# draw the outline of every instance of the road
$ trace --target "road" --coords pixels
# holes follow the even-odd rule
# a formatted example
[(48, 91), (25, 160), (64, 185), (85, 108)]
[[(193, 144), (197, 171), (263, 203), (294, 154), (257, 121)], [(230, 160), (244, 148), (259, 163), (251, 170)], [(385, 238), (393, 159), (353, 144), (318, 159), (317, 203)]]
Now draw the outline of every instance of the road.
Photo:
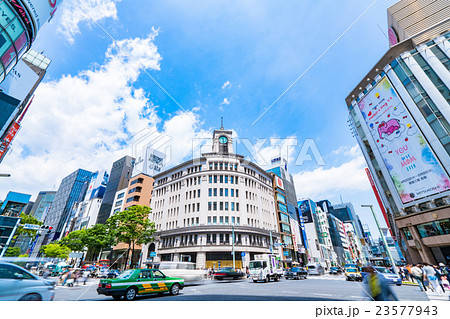
[[(346, 282), (344, 276), (327, 275), (320, 276), (311, 276), (304, 280), (289, 280), (283, 279), (279, 282), (255, 283), (246, 279), (237, 281), (216, 281), (206, 280), (203, 284), (187, 286), (176, 296), (165, 295), (161, 296), (156, 295), (140, 296), (135, 300), (140, 301), (257, 301), (353, 301), (362, 300), (361, 293), (363, 285), (359, 282)], [(114, 301), (110, 296), (98, 295), (96, 291), (98, 280), (91, 280), (86, 286), (62, 287), (57, 287), (55, 301), (69, 300), (88, 301)], [(429, 301), (429, 296), (417, 287), (408, 286), (393, 287), (400, 301)]]

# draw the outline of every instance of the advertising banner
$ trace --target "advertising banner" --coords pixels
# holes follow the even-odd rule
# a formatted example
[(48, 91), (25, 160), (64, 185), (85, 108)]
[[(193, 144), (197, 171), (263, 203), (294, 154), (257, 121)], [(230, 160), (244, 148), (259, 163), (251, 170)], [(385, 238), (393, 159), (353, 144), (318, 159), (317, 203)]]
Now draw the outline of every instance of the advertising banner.
[(300, 248), (302, 245), (300, 230), (300, 226), (299, 226), (298, 222), (291, 218), (290, 219), (291, 232), (292, 236), (294, 245), (294, 249), (298, 252)]
[(41, 29), (42, 25), (46, 22), (53, 17), (58, 5), (63, 1), (61, 0), (22, 0), (25, 6), (31, 14), (31, 18), (32, 18), (37, 29), (37, 30)]
[(18, 131), (20, 127), (20, 125), (16, 122), (14, 122), (10, 127), (4, 139), (1, 141), (0, 146), (0, 162), (2, 161), (4, 156), (6, 153), (11, 142), (15, 136)]
[(87, 192), (85, 196), (85, 200), (89, 200), (95, 198), (103, 198), (103, 197), (109, 177), (109, 175), (106, 170), (102, 170), (94, 173), (91, 178), (91, 181), (88, 188)]
[(383, 159), (402, 202), (406, 203), (450, 189), (450, 182), (448, 176), (438, 161), (403, 103), (387, 78), (385, 77), (358, 103), (359, 107), (375, 143)]
[(275, 179), (276, 187), (277, 187), (283, 190), (284, 190), (284, 185), (283, 181), (280, 177), (276, 176), (275, 175)]
[(313, 221), (312, 213), (311, 212), (310, 201), (308, 200), (304, 200), (302, 201), (298, 201), (299, 213), (302, 215), (304, 223), (312, 223)]
[(19, 61), (10, 72), (6, 77), (5, 80), (0, 83), (0, 90), (9, 95), (21, 101), (23, 101), (30, 92), (35, 84), (39, 80), (39, 76), (24, 62), (20, 59)]

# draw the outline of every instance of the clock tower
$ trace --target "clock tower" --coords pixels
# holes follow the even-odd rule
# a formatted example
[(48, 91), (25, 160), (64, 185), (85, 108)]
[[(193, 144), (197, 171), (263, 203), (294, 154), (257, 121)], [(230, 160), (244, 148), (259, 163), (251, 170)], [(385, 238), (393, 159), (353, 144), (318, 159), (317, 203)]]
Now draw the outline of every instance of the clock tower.
[(213, 147), (212, 149), (213, 153), (226, 154), (233, 153), (232, 131), (228, 130), (224, 130), (223, 125), (219, 130), (215, 130), (213, 134)]

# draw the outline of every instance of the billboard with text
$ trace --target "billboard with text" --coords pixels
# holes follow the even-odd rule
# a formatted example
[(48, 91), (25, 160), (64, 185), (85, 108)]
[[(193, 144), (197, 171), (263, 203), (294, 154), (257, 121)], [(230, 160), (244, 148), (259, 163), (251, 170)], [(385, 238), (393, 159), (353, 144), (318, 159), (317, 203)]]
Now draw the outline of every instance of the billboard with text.
[(374, 142), (381, 156), (402, 202), (406, 203), (450, 189), (450, 182), (447, 174), (439, 162), (397, 93), (386, 76), (358, 103), (358, 104)]

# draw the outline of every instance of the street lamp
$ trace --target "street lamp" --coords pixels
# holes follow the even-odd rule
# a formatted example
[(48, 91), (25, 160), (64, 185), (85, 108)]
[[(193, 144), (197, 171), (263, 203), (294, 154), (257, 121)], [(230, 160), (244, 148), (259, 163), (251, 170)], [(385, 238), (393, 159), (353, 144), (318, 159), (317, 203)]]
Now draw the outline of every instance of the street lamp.
[(373, 205), (361, 205), (361, 207), (368, 207), (370, 208), (377, 225), (379, 232), (387, 252), (388, 256), (390, 260), (395, 274), (398, 275), (398, 271), (395, 264), (394, 260), (389, 250), (386, 239), (382, 231), (381, 230), (378, 220), (373, 209)]

